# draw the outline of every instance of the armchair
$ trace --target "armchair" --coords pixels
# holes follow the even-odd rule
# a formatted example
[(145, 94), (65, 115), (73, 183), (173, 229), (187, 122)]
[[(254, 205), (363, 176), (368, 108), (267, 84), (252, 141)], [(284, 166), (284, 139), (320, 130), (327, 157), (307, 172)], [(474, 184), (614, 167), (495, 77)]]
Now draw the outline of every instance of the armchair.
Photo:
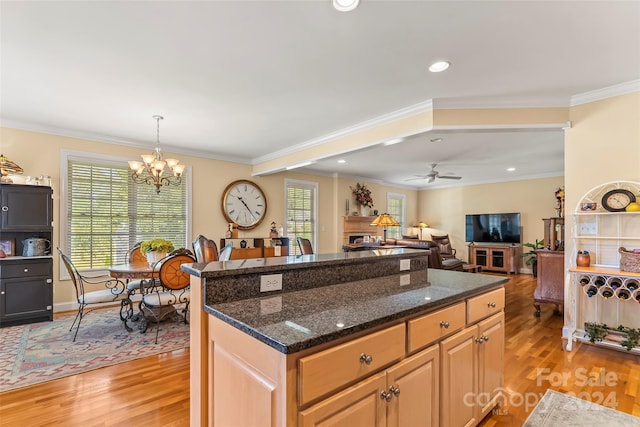
[(453, 249), (448, 234), (440, 236), (436, 235), (431, 235), (432, 241), (434, 241), (438, 246), (441, 256), (443, 260), (448, 259), (455, 259), (456, 249)]

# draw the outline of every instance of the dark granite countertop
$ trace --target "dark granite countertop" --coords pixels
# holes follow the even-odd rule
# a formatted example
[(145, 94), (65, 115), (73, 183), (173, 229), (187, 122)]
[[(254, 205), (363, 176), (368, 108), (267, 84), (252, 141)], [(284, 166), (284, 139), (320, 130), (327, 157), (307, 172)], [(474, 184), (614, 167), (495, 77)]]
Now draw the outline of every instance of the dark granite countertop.
[[(204, 306), (205, 311), (285, 354), (293, 353), (408, 316), (422, 314), (464, 299), (502, 286), (508, 279), (504, 277), (430, 269), (426, 271), (409, 272), (410, 284), (405, 286), (407, 274), (399, 274), (299, 291)], [(272, 259), (262, 259), (262, 263), (269, 264)], [(193, 264), (186, 272), (200, 266)], [(358, 252), (344, 254), (358, 256)]]

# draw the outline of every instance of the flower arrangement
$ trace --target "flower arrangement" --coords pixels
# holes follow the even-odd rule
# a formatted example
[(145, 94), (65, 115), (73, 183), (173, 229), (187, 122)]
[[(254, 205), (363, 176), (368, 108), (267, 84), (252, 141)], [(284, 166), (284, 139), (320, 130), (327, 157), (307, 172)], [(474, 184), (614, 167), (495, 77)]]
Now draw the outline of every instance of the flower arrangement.
[(151, 251), (157, 252), (161, 252), (168, 253), (174, 250), (174, 246), (172, 242), (165, 239), (161, 239), (154, 239), (147, 241), (142, 241), (140, 248), (141, 252), (146, 253), (153, 252)]
[(356, 201), (358, 205), (365, 206), (370, 208), (374, 206), (373, 200), (371, 195), (371, 191), (364, 184), (360, 185), (362, 184), (357, 183), (356, 188), (350, 187), (353, 193), (356, 197)]
[(555, 197), (558, 199), (563, 199), (565, 196), (564, 188), (563, 187), (559, 187), (555, 192)]

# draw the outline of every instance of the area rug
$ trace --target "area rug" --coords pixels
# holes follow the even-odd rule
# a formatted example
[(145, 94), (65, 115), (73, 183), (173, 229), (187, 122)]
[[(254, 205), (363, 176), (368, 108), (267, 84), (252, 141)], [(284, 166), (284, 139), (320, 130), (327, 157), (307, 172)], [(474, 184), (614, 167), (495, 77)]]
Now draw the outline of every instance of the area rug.
[(0, 392), (76, 374), (152, 355), (184, 348), (189, 346), (189, 326), (180, 320), (168, 320), (161, 323), (158, 338), (158, 344), (155, 344), (155, 325), (150, 326), (146, 333), (141, 333), (134, 322), (132, 332), (127, 332), (119, 316), (119, 308), (109, 308), (89, 312), (83, 320), (76, 341), (72, 342), (74, 332), (69, 332), (75, 313), (58, 317), (52, 322), (44, 322), (26, 325), (0, 328)]
[[(640, 418), (585, 400), (566, 394), (560, 393), (549, 389), (542, 398), (524, 423), (522, 427), (601, 427), (605, 426), (628, 427), (637, 427), (640, 423)], [(594, 394), (594, 400), (600, 395)]]

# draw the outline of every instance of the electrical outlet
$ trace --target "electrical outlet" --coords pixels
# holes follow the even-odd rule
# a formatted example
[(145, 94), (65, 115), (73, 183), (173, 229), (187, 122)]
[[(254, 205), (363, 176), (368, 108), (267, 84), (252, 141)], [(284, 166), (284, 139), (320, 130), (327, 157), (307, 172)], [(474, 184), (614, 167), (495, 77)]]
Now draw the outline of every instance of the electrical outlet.
[(260, 292), (266, 292), (280, 290), (282, 289), (282, 274), (273, 274), (271, 275), (262, 275), (260, 278)]
[(403, 271), (410, 270), (410, 259), (404, 259), (400, 260), (400, 271)]
[(410, 284), (410, 274), (403, 274), (405, 275), (400, 275), (400, 286), (405, 286)]

